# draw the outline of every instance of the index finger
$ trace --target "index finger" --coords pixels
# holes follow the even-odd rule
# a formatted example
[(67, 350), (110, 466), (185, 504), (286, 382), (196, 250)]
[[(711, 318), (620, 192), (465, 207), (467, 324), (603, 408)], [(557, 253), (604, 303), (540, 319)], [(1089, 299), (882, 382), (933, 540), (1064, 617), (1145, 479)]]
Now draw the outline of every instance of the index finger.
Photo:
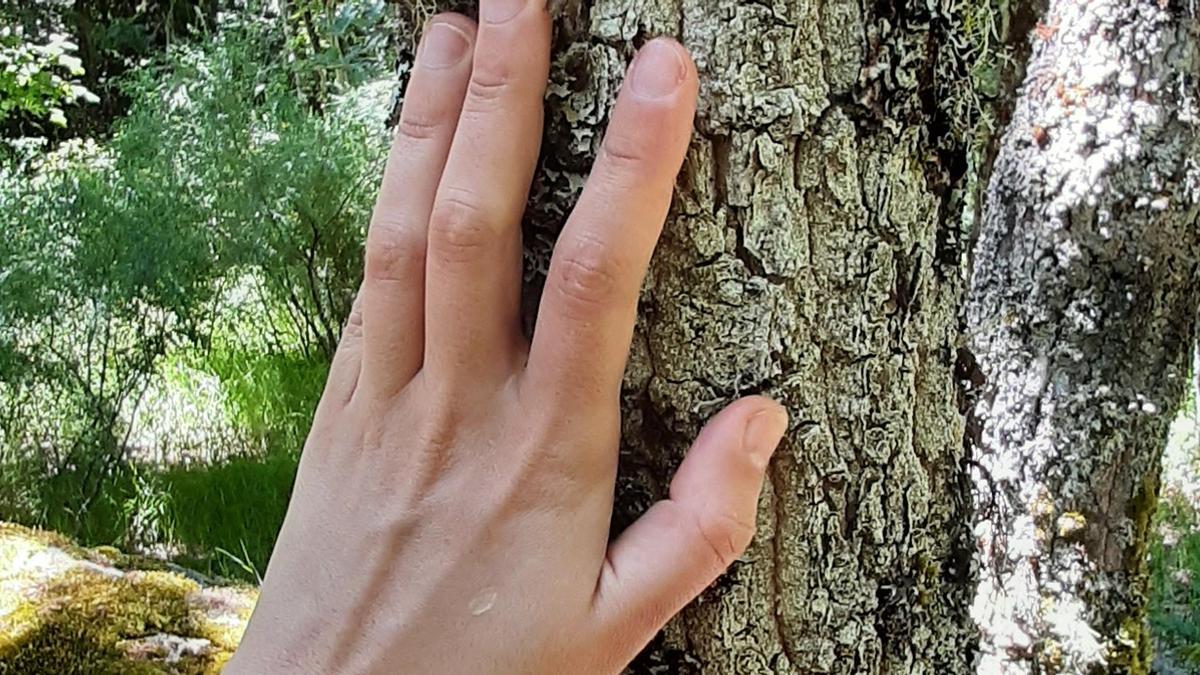
[(603, 145), (579, 200), (556, 245), (541, 302), (529, 358), (527, 376), (539, 391), (549, 391), (555, 400), (604, 399), (617, 397), (635, 322), (639, 290), (670, 204), (673, 187), (690, 139), (697, 87), (695, 69), (685, 49), (673, 40), (659, 38), (646, 44), (639, 52), (622, 86)]

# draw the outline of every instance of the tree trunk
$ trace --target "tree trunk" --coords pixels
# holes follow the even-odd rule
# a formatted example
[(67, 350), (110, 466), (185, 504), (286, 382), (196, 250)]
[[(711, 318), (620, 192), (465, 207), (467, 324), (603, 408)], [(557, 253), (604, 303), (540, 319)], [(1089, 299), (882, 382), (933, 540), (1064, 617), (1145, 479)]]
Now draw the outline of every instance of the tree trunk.
[[(753, 675), (768, 673), (953, 673), (1073, 669), (1079, 646), (1046, 632), (1048, 588), (1059, 583), (1058, 599), (1077, 600), (1113, 666), (1145, 664), (1140, 571), (1165, 417), (1182, 390), (1196, 288), (1195, 164), (1184, 163), (1194, 139), (1182, 97), (1195, 80), (1157, 77), (1172, 57), (1195, 63), (1178, 9), (1156, 9), (1158, 0), (1057, 0), (1041, 25), (1036, 0), (933, 2), (822, 0), (552, 0), (556, 31), (543, 151), (525, 223), (527, 314), (530, 324), (555, 239), (584, 182), (634, 47), (660, 33), (680, 37), (697, 62), (702, 85), (693, 141), (644, 292), (623, 393), (624, 422), (614, 535), (664, 494), (673, 471), (704, 420), (737, 396), (763, 391), (788, 405), (793, 424), (772, 465), (759, 513), (759, 533), (740, 562), (663, 631), (631, 667), (630, 673)], [(1055, 67), (1108, 68), (1098, 46), (1112, 46), (1122, 65), (1089, 94), (1079, 73), (1054, 79)], [(433, 9), (473, 10), (465, 0), (400, 7), (401, 33), (412, 35)], [(1014, 605), (1038, 617), (1024, 651), (999, 642), (997, 626), (1021, 625)], [(1073, 138), (1071, 96), (1103, 115)], [(1011, 108), (1031, 37), (1039, 44), (1019, 108)], [(969, 327), (965, 325), (971, 239), (981, 223)], [(1014, 570), (1039, 579), (1019, 600), (1007, 594)], [(970, 613), (973, 600), (984, 612), (984, 654)], [(1016, 115), (994, 169), (995, 133)], [(985, 535), (1015, 533), (1030, 539), (1029, 549)], [(979, 566), (993, 591), (976, 594)], [(1108, 117), (1125, 124), (1114, 141)]]
[(1168, 425), (1186, 391), (1196, 308), (1200, 305), (1200, 229), (1196, 222), (1200, 172), (1197, 136), (1195, 22), (1175, 0), (1052, 0), (1037, 35), (1022, 95), (996, 161), (978, 246), (968, 314), (971, 347), (985, 377), (971, 425), (978, 466), (978, 525), (983, 564), (975, 614), (983, 632), (982, 672), (1145, 673), (1149, 667), (1149, 640), (1144, 626), (1147, 540)]
[(555, 238), (585, 179), (633, 47), (656, 34), (678, 35), (696, 58), (702, 83), (693, 144), (678, 184), (676, 199), (646, 285), (624, 390), (624, 429), (614, 533), (663, 495), (674, 469), (704, 420), (736, 396), (762, 391), (784, 402), (792, 413), (792, 428), (772, 466), (759, 513), (760, 533), (740, 563), (669, 626), (631, 668), (633, 673), (956, 673), (972, 669), (978, 634), (967, 615), (974, 588), (970, 487), (955, 376), (966, 273), (962, 213), (975, 200), (977, 165), (992, 104), (975, 89), (976, 80), (1003, 89), (1003, 17), (986, 4), (963, 3), (943, 15), (918, 4), (786, 1), (743, 3), (727, 0), (603, 0), (559, 6), (543, 155), (525, 228), (531, 311)]

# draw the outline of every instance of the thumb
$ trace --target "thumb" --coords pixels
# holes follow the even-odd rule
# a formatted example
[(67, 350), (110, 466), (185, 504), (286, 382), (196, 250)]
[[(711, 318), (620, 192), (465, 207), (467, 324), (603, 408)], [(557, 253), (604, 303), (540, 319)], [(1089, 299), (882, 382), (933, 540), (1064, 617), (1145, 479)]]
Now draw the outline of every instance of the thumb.
[(743, 553), (753, 537), (757, 503), (768, 462), (787, 427), (787, 415), (782, 406), (764, 397), (747, 397), (727, 407), (705, 427), (692, 446), (671, 483), (669, 498), (654, 505), (610, 545), (593, 602), (604, 631), (610, 633), (612, 646), (631, 660), (665, 623), (710, 584)]

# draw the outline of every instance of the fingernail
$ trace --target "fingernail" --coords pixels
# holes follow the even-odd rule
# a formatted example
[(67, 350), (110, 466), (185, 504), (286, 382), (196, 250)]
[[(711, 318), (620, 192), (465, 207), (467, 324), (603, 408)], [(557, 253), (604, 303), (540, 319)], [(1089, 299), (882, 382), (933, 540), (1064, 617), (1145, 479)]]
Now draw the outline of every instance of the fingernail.
[(489, 23), (496, 24), (507, 22), (519, 14), (526, 4), (526, 0), (482, 0), (480, 6), (480, 15), (483, 20)]
[(444, 68), (457, 64), (466, 53), (469, 46), (468, 38), (462, 31), (450, 24), (436, 21), (429, 26), (420, 49), (419, 58), (420, 65), (432, 68)]
[(643, 46), (639, 51), (633, 64), (631, 85), (634, 92), (641, 96), (649, 98), (659, 98), (673, 93), (686, 78), (686, 66), (679, 48), (672, 41), (665, 39), (655, 39)]
[(786, 412), (781, 406), (773, 405), (754, 414), (747, 423), (744, 433), (743, 449), (760, 469), (765, 469), (770, 459), (787, 428), (788, 416)]

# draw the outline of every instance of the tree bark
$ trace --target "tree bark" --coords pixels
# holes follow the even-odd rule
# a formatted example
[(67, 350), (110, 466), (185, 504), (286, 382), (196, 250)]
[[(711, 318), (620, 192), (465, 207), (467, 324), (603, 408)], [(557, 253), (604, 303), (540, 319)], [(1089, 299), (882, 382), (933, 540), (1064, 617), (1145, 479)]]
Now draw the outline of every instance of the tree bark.
[(1171, 0), (1053, 0), (1035, 35), (1036, 43), (1019, 103), (995, 164), (976, 255), (968, 315), (971, 347), (985, 377), (972, 418), (982, 575), (974, 612), (983, 634), (981, 672), (1145, 673), (1149, 667), (1149, 639), (1144, 625), (1147, 541), (1168, 425), (1186, 391), (1196, 308), (1200, 305), (1200, 230), (1196, 220), (1200, 181), (1197, 127), (1195, 23), (1187, 8)]
[(633, 47), (656, 34), (678, 35), (696, 58), (702, 82), (694, 139), (644, 293), (623, 394), (624, 428), (614, 533), (665, 493), (672, 472), (705, 419), (740, 395), (763, 391), (788, 405), (793, 425), (771, 468), (759, 515), (759, 533), (744, 559), (669, 626), (631, 668), (632, 673), (956, 673), (972, 669), (978, 634), (967, 616), (974, 587), (970, 489), (955, 376), (966, 271), (963, 210), (974, 202), (990, 100), (976, 90), (977, 76), (1003, 89), (1003, 16), (984, 3), (963, 3), (945, 11), (915, 3), (688, 0), (603, 0), (559, 6), (542, 160), (525, 225), (530, 314), (555, 238), (584, 181)]
[[(691, 439), (714, 411), (742, 394), (765, 392), (788, 405), (793, 424), (771, 467), (759, 514), (759, 533), (741, 561), (666, 628), (630, 668), (631, 673), (754, 675), (765, 673), (952, 673), (1084, 668), (1077, 643), (1049, 637), (1045, 600), (1079, 600), (1111, 667), (1137, 669), (1145, 664), (1140, 571), (1165, 419), (1186, 379), (1182, 366), (1196, 300), (1196, 171), (1189, 105), (1194, 59), (1180, 10), (1156, 1), (1056, 0), (1040, 25), (1035, 2), (902, 3), (897, 0), (555, 0), (556, 30), (543, 150), (526, 217), (526, 316), (531, 324), (553, 244), (587, 176), (627, 63), (637, 45), (658, 34), (678, 36), (697, 60), (702, 85), (693, 141), (647, 282), (623, 390), (623, 433), (614, 535), (662, 496)], [(1017, 604), (1038, 617), (1024, 652), (997, 637)], [(436, 9), (472, 10), (465, 2), (413, 6), (399, 12), (409, 36)], [(1072, 89), (1111, 55), (1122, 63), (1091, 94)], [(1019, 600), (1006, 593), (1013, 574), (1032, 571), (1038, 582)], [(1036, 56), (1019, 105), (1011, 107), (1032, 37)], [(1100, 115), (1090, 127), (1062, 97), (1079, 97)], [(993, 535), (1027, 534), (1032, 550)], [(1002, 146), (992, 131), (1005, 125), (1016, 115)], [(974, 230), (978, 271), (969, 285)], [(969, 614), (980, 607), (985, 641)], [(980, 566), (991, 591), (976, 592)], [(1125, 123), (1115, 138), (1109, 118)]]

